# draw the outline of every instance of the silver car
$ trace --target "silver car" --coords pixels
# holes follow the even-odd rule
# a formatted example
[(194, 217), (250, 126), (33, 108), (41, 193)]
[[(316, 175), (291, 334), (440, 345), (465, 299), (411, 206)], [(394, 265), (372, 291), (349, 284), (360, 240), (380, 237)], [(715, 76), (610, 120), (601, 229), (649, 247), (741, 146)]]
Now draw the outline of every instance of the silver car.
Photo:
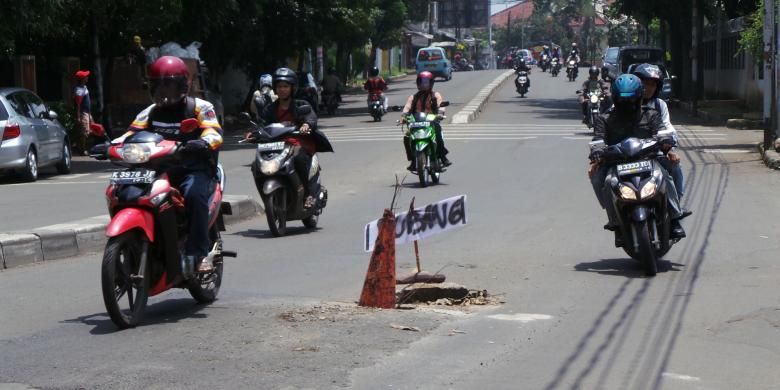
[(30, 91), (22, 88), (0, 88), (0, 133), (2, 137), (0, 141), (0, 173), (7, 173), (16, 172), (24, 181), (35, 181), (38, 177), (39, 167), (54, 166), (59, 174), (71, 173), (71, 152), (66, 130), (57, 120), (57, 114), (53, 111), (49, 110), (40, 98)]

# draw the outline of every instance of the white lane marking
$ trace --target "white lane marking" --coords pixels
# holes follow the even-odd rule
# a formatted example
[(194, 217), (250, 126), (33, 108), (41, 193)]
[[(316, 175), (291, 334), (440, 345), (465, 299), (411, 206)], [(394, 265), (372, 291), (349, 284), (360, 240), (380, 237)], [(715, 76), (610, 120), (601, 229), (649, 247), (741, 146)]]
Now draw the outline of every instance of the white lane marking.
[(576, 140), (592, 140), (593, 137), (591, 136), (580, 136), (578, 137), (562, 137), (563, 139)]
[(63, 185), (84, 184), (105, 184), (105, 181), (86, 181), (70, 182), (72, 181), (64, 182), (45, 182), (37, 181), (39, 182), (27, 183), (21, 183), (1, 185), (4, 187), (17, 186), (45, 185)]
[[(697, 151), (704, 153), (721, 153), (728, 154), (747, 153), (751, 153), (754, 151), (750, 150), (728, 149), (705, 149), (703, 150), (697, 150)], [(697, 149), (694, 148), (690, 148), (690, 149), (695, 150)]]
[(546, 320), (554, 318), (550, 315), (540, 314), (518, 313), (516, 314), (501, 314), (489, 315), (488, 318), (511, 321), (517, 321), (521, 322), (526, 323), (538, 320)]
[[(534, 139), (538, 137), (475, 137), (471, 138), (461, 137), (444, 137), (448, 141), (478, 141), (483, 140), (487, 141), (506, 140), (510, 141), (517, 140), (523, 140)], [(383, 141), (402, 141), (402, 137), (398, 136), (400, 137), (394, 138), (362, 138), (358, 137), (354, 138), (340, 138), (338, 139), (330, 138), (330, 142), (360, 142)]]
[(113, 174), (109, 174), (105, 175), (101, 175), (97, 177), (100, 179), (107, 179), (111, 177), (112, 175)]
[(664, 372), (662, 375), (663, 377), (680, 380), (687, 381), (701, 381), (701, 378), (687, 375), (679, 374), (668, 372)]
[(57, 180), (70, 180), (82, 177), (89, 175), (88, 173), (84, 173), (80, 174), (76, 174), (60, 175), (51, 177), (50, 179)]

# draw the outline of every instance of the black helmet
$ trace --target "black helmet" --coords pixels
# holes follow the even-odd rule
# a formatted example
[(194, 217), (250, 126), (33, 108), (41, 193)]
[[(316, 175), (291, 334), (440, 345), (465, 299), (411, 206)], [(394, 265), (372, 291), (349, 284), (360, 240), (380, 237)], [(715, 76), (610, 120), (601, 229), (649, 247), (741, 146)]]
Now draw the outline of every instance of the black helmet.
[(611, 75), (609, 75), (609, 69), (607, 65), (603, 65), (601, 68), (601, 76), (602, 78), (606, 78)]
[(663, 82), (663, 77), (662, 73), (660, 69), (657, 65), (647, 64), (649, 63), (644, 63), (637, 66), (632, 73), (638, 77), (642, 80), (652, 80), (656, 82), (657, 86), (654, 94), (652, 98), (657, 98), (662, 88)]
[(292, 90), (291, 95), (294, 98), (298, 84), (298, 79), (296, 73), (292, 69), (286, 68), (279, 68), (274, 72), (273, 77), (273, 86), (274, 90), (275, 90), (279, 82), (285, 82), (291, 85)]
[(379, 75), (379, 69), (375, 66), (373, 67), (372, 67), (369, 73), (369, 74), (371, 77), (375, 77)]
[(599, 68), (595, 65), (592, 65), (589, 70), (589, 76), (593, 77), (594, 76), (598, 77), (600, 72)]

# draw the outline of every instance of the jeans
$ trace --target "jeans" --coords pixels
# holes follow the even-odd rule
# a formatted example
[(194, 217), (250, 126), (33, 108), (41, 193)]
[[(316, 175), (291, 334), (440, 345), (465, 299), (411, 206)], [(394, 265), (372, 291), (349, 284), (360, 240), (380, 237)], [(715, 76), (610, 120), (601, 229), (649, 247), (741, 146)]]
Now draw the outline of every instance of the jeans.
[[(601, 207), (606, 210), (610, 224), (613, 225), (617, 224), (617, 216), (611, 203), (612, 189), (606, 182), (610, 167), (602, 165), (598, 169), (596, 173), (590, 179), (594, 192)], [(666, 185), (666, 189), (667, 202), (671, 219), (674, 220), (678, 219), (682, 216), (682, 212), (679, 200), (678, 191), (670, 174), (664, 170), (663, 175)]]
[(304, 196), (316, 196), (319, 192), (319, 168), (317, 173), (310, 178), (309, 177), (313, 156), (301, 147), (297, 146), (293, 152), (293, 162), (297, 173), (302, 183), (304, 183)]
[(681, 167), (681, 163), (674, 163), (667, 159), (660, 160), (662, 165), (672, 177), (674, 183), (677, 190), (678, 198), (682, 198), (684, 194), (684, 186), (683, 173)]
[(205, 171), (183, 171), (181, 178), (177, 186), (183, 194), (185, 201), (185, 210), (189, 218), (189, 233), (185, 247), (185, 255), (201, 257), (207, 256), (210, 250), (209, 246), (210, 242), (208, 235), (209, 228), (208, 224), (209, 220), (209, 207), (210, 189), (213, 178)]

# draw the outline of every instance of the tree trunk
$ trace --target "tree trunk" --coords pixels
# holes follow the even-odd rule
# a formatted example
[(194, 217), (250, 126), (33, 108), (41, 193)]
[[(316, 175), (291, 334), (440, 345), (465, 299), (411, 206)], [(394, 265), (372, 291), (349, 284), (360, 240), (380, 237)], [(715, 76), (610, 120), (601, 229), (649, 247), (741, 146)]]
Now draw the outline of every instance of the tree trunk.
[(93, 108), (93, 114), (97, 113), (97, 115), (93, 115), (93, 117), (102, 117), (103, 111), (103, 93), (104, 79), (102, 73), (102, 57), (100, 49), (98, 28), (96, 15), (92, 12), (90, 24), (92, 39), (92, 45), (94, 61), (94, 71), (93, 69), (96, 90), (92, 100), (95, 104)]

